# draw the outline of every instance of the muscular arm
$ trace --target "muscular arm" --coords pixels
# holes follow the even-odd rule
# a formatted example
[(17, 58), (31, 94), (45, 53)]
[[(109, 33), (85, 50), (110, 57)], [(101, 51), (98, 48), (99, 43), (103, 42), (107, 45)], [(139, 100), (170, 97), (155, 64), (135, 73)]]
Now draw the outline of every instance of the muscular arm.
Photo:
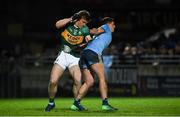
[[(90, 34), (94, 35), (98, 35), (104, 32), (104, 29), (100, 27), (98, 28), (94, 28), (90, 29)], [(92, 41), (92, 37), (89, 35), (85, 37), (86, 42), (90, 41), (91, 39)]]
[(100, 26), (99, 28), (94, 28), (90, 29), (90, 34), (94, 35), (98, 35), (104, 32), (104, 28), (103, 30)]
[(55, 28), (59, 28), (58, 29), (63, 27), (68, 23), (73, 20), (71, 19), (73, 18), (64, 18), (66, 19), (58, 20), (55, 25), (57, 27)]
[(88, 34), (85, 38), (85, 41), (87, 41), (79, 45), (79, 47), (83, 47), (87, 45), (88, 42), (92, 40), (92, 37), (89, 35)]

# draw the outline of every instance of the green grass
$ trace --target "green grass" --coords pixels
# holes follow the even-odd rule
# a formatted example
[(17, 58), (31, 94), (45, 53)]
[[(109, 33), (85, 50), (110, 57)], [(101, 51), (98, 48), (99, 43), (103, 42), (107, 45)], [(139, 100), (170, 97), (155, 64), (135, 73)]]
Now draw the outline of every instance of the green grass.
[(42, 99), (36, 98), (38, 99), (0, 99), (0, 116), (52, 116), (132, 116), (130, 115), (137, 116), (160, 116), (158, 115), (165, 116), (180, 116), (180, 98), (110, 98), (109, 100), (110, 104), (118, 108), (119, 108), (119, 110), (114, 112), (105, 112), (101, 111), (101, 100), (98, 98), (84, 98), (82, 102), (82, 104), (88, 108), (88, 111), (80, 112), (72, 111), (69, 109), (74, 99), (70, 98), (57, 98), (56, 101), (56, 107), (53, 111), (49, 112), (44, 112), (44, 109), (47, 104), (48, 100), (49, 99)]

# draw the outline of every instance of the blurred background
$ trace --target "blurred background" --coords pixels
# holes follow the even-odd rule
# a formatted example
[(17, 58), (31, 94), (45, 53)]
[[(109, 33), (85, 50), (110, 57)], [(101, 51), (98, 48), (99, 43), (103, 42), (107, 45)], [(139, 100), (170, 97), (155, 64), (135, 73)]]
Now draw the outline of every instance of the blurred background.
[[(0, 98), (11, 98), (34, 97), (48, 97), (47, 89), (51, 68), (60, 48), (60, 43), (55, 26), (56, 21), (63, 18), (69, 17), (80, 10), (85, 9), (91, 13), (92, 17), (92, 21), (88, 25), (90, 28), (98, 26), (98, 22), (102, 17), (107, 16), (114, 17), (116, 21), (116, 30), (113, 36), (113, 40), (109, 48), (105, 50), (103, 55), (109, 89), (109, 96), (116, 96), (180, 96), (180, 22), (180, 1), (176, 0), (53, 0), (49, 1), (39, 0), (1, 0), (0, 3), (0, 83)], [(67, 97), (72, 96), (72, 84), (73, 82), (67, 70), (60, 80), (57, 97), (62, 96)], [(88, 94), (88, 96), (99, 96), (98, 82), (97, 81)]]

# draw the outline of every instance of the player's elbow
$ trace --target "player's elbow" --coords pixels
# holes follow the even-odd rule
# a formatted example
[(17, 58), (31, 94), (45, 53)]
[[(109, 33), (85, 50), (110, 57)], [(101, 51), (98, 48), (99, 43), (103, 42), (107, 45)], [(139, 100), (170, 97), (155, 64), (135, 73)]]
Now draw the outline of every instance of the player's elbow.
[(55, 27), (58, 29), (63, 28), (61, 27), (65, 26), (64, 20), (60, 20), (56, 22)]
[(61, 26), (58, 20), (55, 24), (55, 27), (59, 29)]

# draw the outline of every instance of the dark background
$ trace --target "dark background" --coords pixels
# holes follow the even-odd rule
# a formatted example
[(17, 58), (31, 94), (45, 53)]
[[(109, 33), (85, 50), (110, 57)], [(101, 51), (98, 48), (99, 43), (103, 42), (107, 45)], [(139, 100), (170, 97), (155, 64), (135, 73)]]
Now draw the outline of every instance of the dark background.
[(25, 0), (0, 0), (0, 12), (1, 16), (0, 21), (1, 22), (0, 31), (1, 48), (7, 48), (3, 46), (12, 46), (11, 43), (24, 43), (30, 41), (40, 41), (40, 43), (46, 43), (46, 42), (55, 44), (57, 39), (54, 39), (55, 34), (54, 32), (56, 31), (54, 25), (56, 21), (62, 18), (69, 17), (80, 10), (85, 9), (89, 11), (93, 17), (93, 21), (88, 25), (91, 27), (97, 26), (98, 19), (99, 19), (105, 16), (110, 16), (115, 18), (117, 27), (116, 32), (114, 35), (113, 43), (125, 41), (135, 43), (139, 41), (144, 40), (154, 33), (166, 27), (178, 25), (180, 20), (179, 9), (179, 0), (146, 0), (148, 1), (140, 0), (59, 0), (47, 1), (39, 0), (35, 1)]
[[(77, 12), (84, 9), (89, 11), (92, 16), (92, 20), (88, 25), (90, 28), (97, 27), (101, 18), (108, 16), (115, 18), (116, 24), (116, 30), (113, 35), (113, 40), (110, 46), (110, 50), (106, 53), (114, 56), (113, 64), (110, 69), (111, 70), (109, 82), (110, 87), (112, 87), (110, 91), (113, 96), (159, 96), (180, 96), (180, 90), (179, 86), (180, 74), (179, 63), (180, 57), (180, 37), (179, 33), (180, 15), (180, 0), (53, 0), (49, 1), (43, 0), (1, 0), (0, 3), (0, 85), (1, 93), (0, 97), (31, 97), (36, 96), (40, 97), (47, 96), (47, 87), (52, 64), (59, 50), (60, 43), (55, 26), (56, 21), (60, 19), (70, 17)], [(61, 81), (68, 83), (63, 85), (60, 83), (60, 90), (65, 92), (58, 94), (68, 96), (72, 95), (71, 91), (72, 81), (69, 81)], [(172, 28), (176, 29), (176, 33), (167, 37), (163, 31)], [(98, 87), (95, 83), (95, 88), (90, 91), (93, 96), (94, 91), (98, 92)], [(68, 73), (65, 73), (64, 77), (70, 77)], [(153, 37), (155, 34), (158, 38)]]

